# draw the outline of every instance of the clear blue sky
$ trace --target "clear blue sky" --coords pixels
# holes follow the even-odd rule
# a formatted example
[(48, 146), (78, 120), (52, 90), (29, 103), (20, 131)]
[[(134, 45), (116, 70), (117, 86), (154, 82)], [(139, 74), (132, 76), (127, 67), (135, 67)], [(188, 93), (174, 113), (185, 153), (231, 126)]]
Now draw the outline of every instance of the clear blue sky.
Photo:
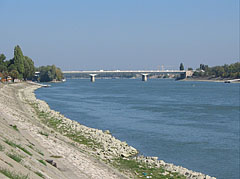
[(15, 45), (20, 45), (25, 55), (31, 57), (35, 62), (35, 66), (51, 64), (55, 64), (65, 70), (81, 70), (118, 69), (122, 70), (127, 69), (157, 69), (162, 65), (169, 69), (177, 69), (182, 61), (185, 67), (191, 67), (196, 68), (201, 63), (207, 64), (211, 66), (216, 65), (229, 64), (239, 61), (239, 0), (117, 0), (31, 0), (0, 0), (0, 53), (4, 53), (8, 59), (13, 58), (13, 50)]

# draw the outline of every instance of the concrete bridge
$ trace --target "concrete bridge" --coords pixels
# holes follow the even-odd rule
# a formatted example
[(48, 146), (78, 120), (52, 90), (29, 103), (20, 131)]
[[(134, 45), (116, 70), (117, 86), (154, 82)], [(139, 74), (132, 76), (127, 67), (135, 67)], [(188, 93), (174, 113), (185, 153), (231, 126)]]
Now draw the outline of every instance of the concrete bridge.
[(160, 74), (176, 74), (180, 75), (180, 78), (185, 78), (189, 76), (192, 76), (193, 72), (192, 71), (178, 70), (105, 70), (101, 70), (97, 71), (63, 71), (64, 76), (78, 74), (86, 77), (89, 76), (90, 76), (91, 81), (94, 82), (95, 80), (95, 76), (99, 75), (108, 74), (108, 75), (112, 74), (113, 76), (117, 76), (117, 75), (121, 76), (121, 74), (129, 74), (134, 75), (138, 74), (142, 76), (142, 81), (147, 81), (147, 77), (150, 75), (155, 74), (153, 75)]

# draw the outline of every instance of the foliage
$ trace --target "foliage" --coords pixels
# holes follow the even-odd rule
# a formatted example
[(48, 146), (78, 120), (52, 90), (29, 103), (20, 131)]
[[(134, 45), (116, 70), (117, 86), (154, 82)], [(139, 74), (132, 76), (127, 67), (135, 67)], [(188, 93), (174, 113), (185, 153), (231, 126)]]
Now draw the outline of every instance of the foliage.
[(19, 78), (19, 74), (17, 70), (13, 70), (8, 74), (11, 76), (14, 82), (14, 78), (15, 79)]
[(46, 162), (43, 160), (38, 160), (39, 162), (46, 166), (47, 166)]
[(28, 179), (29, 177), (27, 175), (17, 174), (7, 169), (1, 168), (0, 169), (0, 173), (1, 173), (7, 177), (11, 179)]
[(15, 148), (19, 148), (20, 149), (24, 152), (31, 156), (33, 155), (26, 149), (20, 145), (17, 144), (11, 141), (7, 140), (4, 141), (4, 142), (11, 146)]
[(180, 66), (180, 70), (183, 71), (184, 69), (183, 63), (181, 63)]
[(50, 66), (42, 66), (37, 69), (40, 73), (40, 77), (39, 81), (42, 82), (46, 82), (55, 81), (53, 80), (57, 81), (61, 81), (63, 78), (63, 74), (60, 68), (58, 68), (54, 65)]
[(33, 75), (34, 77), (35, 70), (34, 63), (31, 58), (30, 58), (26, 56), (24, 58), (24, 69), (23, 78), (26, 79), (32, 79)]
[(36, 173), (35, 171), (35, 174), (42, 178), (45, 178), (43, 174), (42, 173), (37, 171)]
[(17, 131), (19, 131), (16, 125), (13, 125), (12, 128)]
[(49, 134), (45, 132), (40, 131), (39, 134), (43, 135), (47, 137), (49, 136)]
[(19, 79), (30, 80), (34, 79), (35, 71), (37, 70), (41, 72), (40, 77), (40, 81), (43, 82), (47, 82), (56, 80), (57, 81), (61, 81), (63, 78), (63, 74), (61, 70), (54, 65), (50, 66), (45, 66), (37, 68), (35, 68), (33, 60), (27, 56), (24, 56), (24, 55), (19, 45), (17, 45), (14, 49), (14, 56), (11, 60), (6, 60), (6, 56), (4, 54), (0, 54), (0, 73), (2, 74), (3, 78), (7, 79), (8, 76), (11, 76), (14, 82), (14, 79)]
[(17, 162), (20, 163), (22, 159), (22, 156), (16, 154), (8, 153), (7, 152), (7, 156), (8, 156)]
[(3, 147), (0, 143), (0, 151), (3, 151), (4, 149), (4, 145)]
[(196, 71), (193, 75), (196, 77), (206, 77), (219, 78), (217, 77), (224, 78), (240, 78), (240, 62), (239, 62), (232, 64), (228, 65), (226, 64), (222, 66), (218, 66), (210, 67), (208, 65), (200, 64), (200, 68), (196, 70)]
[(151, 178), (160, 179), (175, 178), (183, 179), (187, 178), (181, 175), (176, 172), (173, 172), (167, 171), (163, 168), (162, 167), (158, 168), (151, 165), (143, 162), (139, 162), (133, 159), (128, 159), (118, 158), (117, 160), (116, 158), (113, 164), (116, 168), (119, 168), (119, 170), (127, 174), (131, 173), (130, 174), (133, 176), (129, 178)]

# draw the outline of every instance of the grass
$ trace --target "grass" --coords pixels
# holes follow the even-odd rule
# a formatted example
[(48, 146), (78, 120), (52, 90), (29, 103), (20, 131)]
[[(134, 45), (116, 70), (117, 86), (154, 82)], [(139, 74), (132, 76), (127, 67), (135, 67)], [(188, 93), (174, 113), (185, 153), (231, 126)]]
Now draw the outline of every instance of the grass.
[(17, 131), (19, 131), (16, 125), (13, 125), (12, 128)]
[(7, 177), (11, 179), (28, 179), (29, 178), (28, 175), (26, 175), (18, 174), (9, 170), (2, 168), (0, 168), (0, 173), (1, 173)]
[(45, 178), (43, 174), (40, 172), (35, 172), (35, 174), (42, 178)]
[(31, 145), (27, 145), (27, 146), (41, 155), (44, 156), (44, 155), (40, 150), (35, 148)]
[(20, 145), (17, 144), (11, 141), (6, 139), (4, 142), (11, 146), (15, 148), (19, 148), (20, 149), (27, 154), (31, 156), (32, 156), (32, 153), (30, 152), (26, 149)]
[(168, 172), (167, 176), (162, 174), (166, 171), (162, 168), (158, 168), (145, 164), (147, 163), (137, 162), (137, 161), (133, 159), (128, 159), (130, 160), (120, 158), (118, 159), (116, 159), (113, 165), (121, 171), (125, 173), (129, 173), (135, 178), (145, 178), (150, 177), (156, 179), (183, 179), (187, 178), (183, 176), (176, 173)]
[(50, 157), (55, 158), (62, 158), (62, 156), (51, 155)]
[(20, 163), (22, 159), (22, 156), (16, 154), (8, 153), (7, 152), (7, 156), (11, 158), (17, 162)]
[(14, 166), (10, 163), (6, 161), (4, 161), (5, 163), (12, 167)]
[[(57, 119), (53, 117), (52, 118), (49, 114), (39, 110), (36, 104), (31, 104), (32, 106), (35, 110), (39, 118), (41, 118), (43, 122), (44, 123), (49, 127), (60, 133), (78, 143), (81, 144), (85, 145), (91, 148), (95, 148), (94, 147), (98, 148), (102, 148), (102, 146), (98, 143), (93, 140), (88, 138), (81, 134), (81, 132), (78, 132), (65, 124), (62, 125), (62, 122), (64, 122), (60, 119)], [(38, 132), (43, 135), (48, 136), (48, 134), (43, 132)], [(60, 125), (62, 126), (60, 127), (59, 127)]]
[(47, 166), (46, 162), (43, 160), (38, 160), (39, 162), (46, 166)]
[(45, 132), (40, 131), (39, 134), (43, 135), (47, 137), (49, 136), (49, 134)]
[(33, 146), (31, 145), (27, 145), (28, 147), (34, 150)]
[(4, 146), (0, 144), (0, 151), (4, 151)]
[(40, 155), (44, 156), (44, 155), (40, 150), (36, 149), (36, 150)]
[[(166, 171), (164, 168), (159, 168), (152, 166), (147, 165), (147, 164), (142, 162), (140, 163), (133, 159), (128, 159), (130, 160), (120, 158), (113, 160), (112, 165), (117, 168), (121, 171), (127, 174), (130, 174), (132, 178), (143, 178), (170, 179), (183, 179), (187, 178), (177, 173), (171, 172)], [(42, 111), (40, 111), (37, 104), (32, 104), (33, 108), (35, 109), (36, 113), (40, 119), (41, 119), (44, 124), (65, 136), (80, 144), (83, 144), (90, 148), (96, 149), (97, 148), (102, 148), (102, 145), (93, 140), (86, 137), (80, 132), (77, 131), (73, 129), (69, 126), (65, 124), (63, 124), (63, 120), (53, 117), (48, 113), (46, 113)]]

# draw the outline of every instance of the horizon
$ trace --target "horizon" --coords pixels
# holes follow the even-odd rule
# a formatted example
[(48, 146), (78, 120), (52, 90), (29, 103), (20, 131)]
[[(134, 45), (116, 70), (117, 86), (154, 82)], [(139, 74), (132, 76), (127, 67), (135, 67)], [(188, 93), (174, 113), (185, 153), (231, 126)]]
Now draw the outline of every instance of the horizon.
[(85, 2), (73, 1), (75, 0), (65, 2), (61, 1), (30, 1), (2, 0), (0, 3), (0, 19), (4, 28), (0, 28), (0, 53), (4, 53), (9, 61), (13, 56), (14, 46), (19, 45), (25, 55), (33, 59), (36, 66), (50, 65), (54, 64), (64, 71), (93, 70), (161, 70), (163, 65), (165, 70), (178, 69), (180, 64), (183, 63), (185, 68), (191, 67), (194, 69), (198, 68), (200, 64), (205, 64), (211, 66), (217, 66), (239, 62), (239, 0), (221, 1), (194, 1), (185, 0), (180, 2), (176, 0), (170, 1), (158, 1), (154, 0), (150, 2), (134, 0), (130, 2), (126, 1), (114, 2), (108, 0)]

